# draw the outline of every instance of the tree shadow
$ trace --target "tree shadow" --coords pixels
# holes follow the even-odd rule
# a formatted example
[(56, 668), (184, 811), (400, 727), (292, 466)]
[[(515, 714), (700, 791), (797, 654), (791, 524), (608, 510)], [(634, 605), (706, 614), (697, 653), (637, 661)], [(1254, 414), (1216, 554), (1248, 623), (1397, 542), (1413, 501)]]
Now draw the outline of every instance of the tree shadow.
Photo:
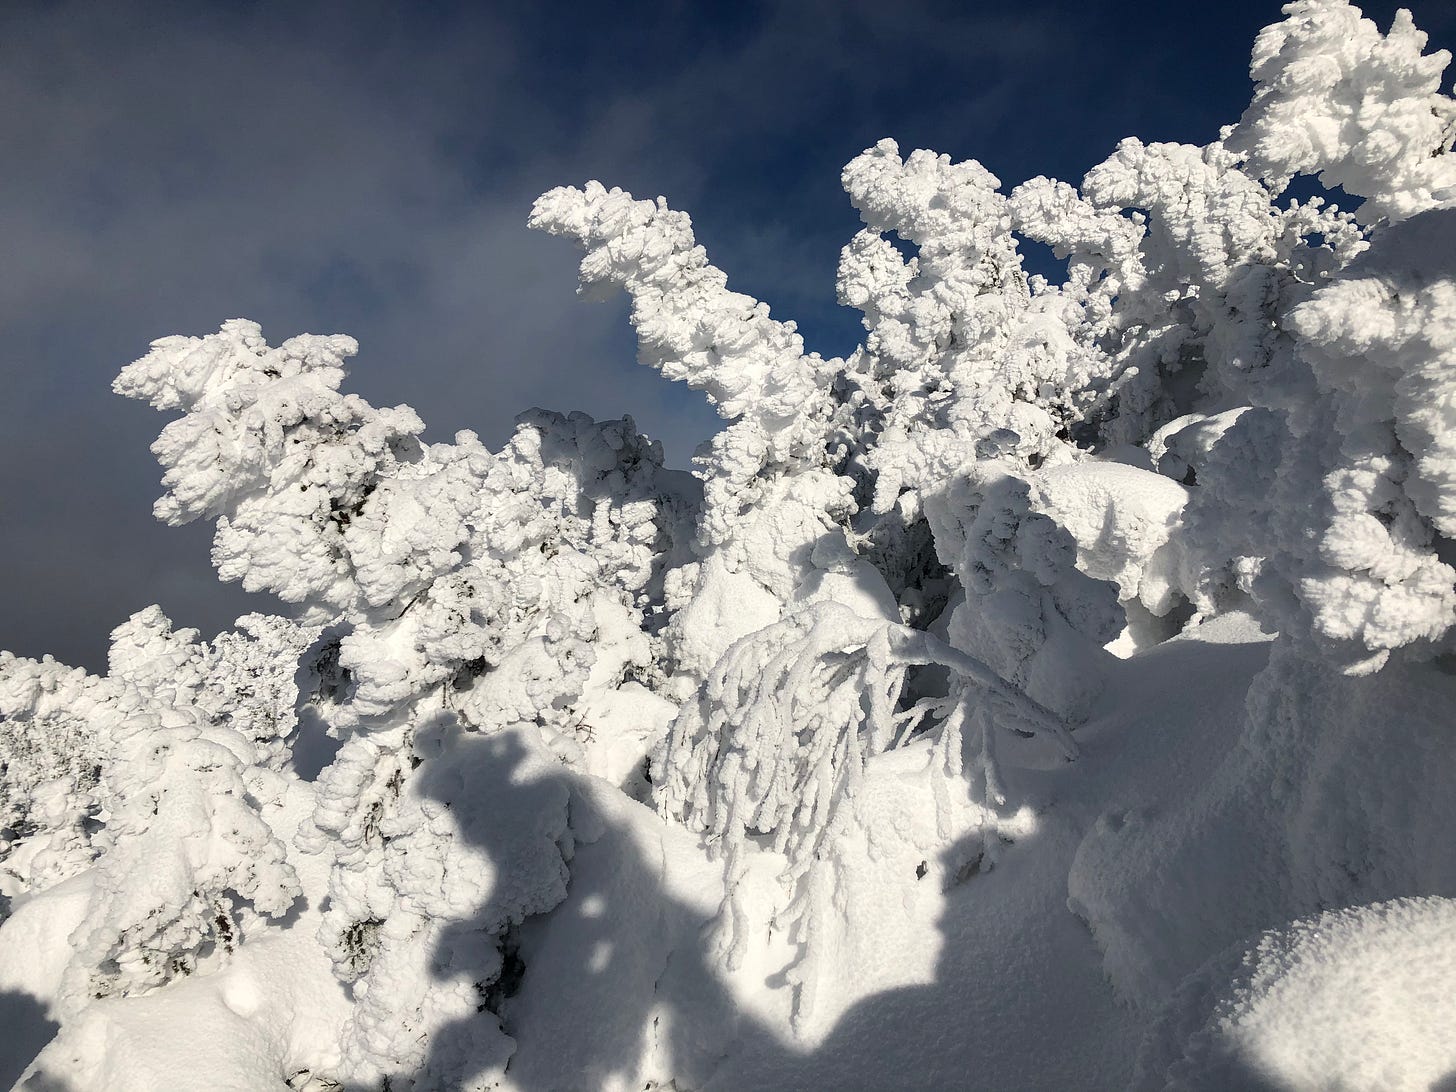
[[(942, 872), (952, 883), (935, 924), (944, 938), (932, 981), (867, 996), (843, 1013), (826, 1039), (811, 1049), (797, 1042), (790, 1030), (744, 1008), (724, 981), (706, 902), (684, 897), (682, 865), (670, 865), (667, 826), (635, 803), (563, 767), (525, 775), (526, 750), (513, 736), (467, 737), (451, 758), (452, 783), (470, 785), (483, 810), (534, 805), (558, 795), (569, 800), (572, 839), (568, 896), (559, 906), (509, 931), (507, 960), (478, 1017), (447, 1024), (433, 1037), (419, 1087), (436, 1087), (441, 1075), (483, 1072), (482, 1045), (495, 1041), (493, 1012), (505, 1030), (528, 1029), (507, 1066), (513, 1086), (529, 1092), (618, 1088), (767, 1089), (1083, 1088), (1122, 1087), (1130, 1074), (1130, 1015), (1112, 1005), (1092, 938), (1071, 913), (1046, 914), (1045, 892), (1064, 904), (1066, 871), (1082, 826), (1055, 830), (1047, 845), (1005, 849), (994, 868), (965, 870), (962, 865), (980, 852), (982, 834), (967, 835), (941, 852)], [(488, 898), (480, 913), (449, 926), (436, 963), (459, 970), (460, 953), (476, 952), (481, 980), (496, 978), (495, 912)], [(520, 849), (507, 824), (486, 820), (460, 823), (463, 834), (505, 870)], [(722, 881), (718, 865), (701, 862), (703, 889)], [(433, 796), (442, 786), (427, 776), (424, 790)], [(1087, 1049), (1100, 1049), (1105, 1057), (1088, 1064)], [(993, 946), (1011, 958), (984, 959)], [(447, 1087), (486, 1088), (467, 1079)]]
[[(690, 1088), (704, 1085), (746, 1018), (708, 961), (707, 913), (668, 892), (663, 849), (644, 837), (643, 823), (623, 822), (620, 810), (643, 805), (607, 797), (610, 790), (563, 767), (530, 775), (527, 750), (515, 736), (469, 737), (454, 749), (455, 775), (471, 786), (471, 795), (499, 809), (561, 797), (570, 813), (569, 892), (562, 904), (507, 931), (506, 958), (477, 1018), (450, 1023), (435, 1034), (423, 1071), (427, 1088), (447, 1073), (471, 1078), (485, 1067), (480, 1044), (491, 1041), (490, 1026), (498, 1016), (508, 1035), (512, 1027), (530, 1027), (532, 1038), (513, 1054), (508, 1069), (511, 1081), (521, 1090), (635, 1088), (639, 1064), (657, 1038), (669, 1063), (667, 1068)], [(496, 959), (482, 950), (493, 945), (482, 933), (499, 919), (489, 897), (472, 918), (452, 924), (442, 939), (436, 962), (442, 965), (468, 951), (480, 952), (480, 978), (494, 977)], [(503, 869), (520, 854), (508, 824), (462, 818), (461, 832)], [(788, 1054), (777, 1033), (753, 1029), (765, 1049)], [(422, 788), (431, 796), (446, 787), (435, 777), (425, 777)], [(691, 998), (691, 1012), (664, 1001), (664, 997)], [(544, 982), (569, 986), (569, 991), (542, 991)]]
[(10, 1088), (59, 1029), (59, 1025), (48, 1017), (45, 1007), (39, 1000), (26, 992), (0, 991), (0, 1088)]

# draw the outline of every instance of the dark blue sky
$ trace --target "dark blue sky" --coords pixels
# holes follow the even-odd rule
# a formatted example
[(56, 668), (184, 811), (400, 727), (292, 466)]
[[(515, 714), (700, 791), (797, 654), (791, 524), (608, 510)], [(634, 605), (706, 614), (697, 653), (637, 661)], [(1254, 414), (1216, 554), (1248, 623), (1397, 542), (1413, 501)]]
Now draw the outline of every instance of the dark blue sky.
[[(567, 244), (524, 230), (531, 199), (547, 187), (595, 178), (690, 211), (700, 239), (737, 289), (764, 298), (825, 354), (848, 351), (858, 338), (857, 315), (834, 305), (837, 252), (859, 225), (837, 183), (843, 163), (881, 137), (983, 162), (1009, 186), (1039, 173), (1076, 181), (1124, 136), (1205, 143), (1248, 102), (1247, 52), (1259, 27), (1280, 17), (1277, 3), (1022, 2), (1014, 7), (979, 3), (436, 3), (9, 3), (0, 6), (1, 172), (0, 427), (7, 442), (0, 475), (0, 648), (101, 667), (109, 629), (153, 601), (179, 622), (213, 633), (238, 613), (271, 603), (218, 585), (207, 562), (210, 528), (167, 529), (149, 518), (160, 474), (147, 449), (165, 418), (108, 393), (113, 374), (164, 334), (210, 332), (229, 316), (256, 318), (274, 343), (297, 332), (349, 332), (362, 342), (350, 386), (378, 404), (413, 404), (439, 439), (468, 426), (498, 447), (515, 413), (533, 404), (609, 417), (630, 411), (681, 465), (716, 420), (696, 399), (636, 365), (624, 304), (586, 305), (573, 296), (575, 255)], [(1456, 46), (1456, 7), (1444, 1), (1414, 8), (1434, 46)], [(1385, 28), (1394, 4), (1364, 7)]]

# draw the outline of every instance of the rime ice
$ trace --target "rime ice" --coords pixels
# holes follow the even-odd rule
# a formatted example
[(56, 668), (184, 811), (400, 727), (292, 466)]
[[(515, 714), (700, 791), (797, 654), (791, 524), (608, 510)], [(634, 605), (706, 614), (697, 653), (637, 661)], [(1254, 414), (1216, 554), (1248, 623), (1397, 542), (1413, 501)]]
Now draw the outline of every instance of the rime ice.
[[(529, 410), (498, 452), (467, 431), (435, 443), (409, 407), (378, 408), (344, 389), (351, 337), (302, 335), (271, 347), (253, 322), (156, 342), (114, 385), (169, 416), (153, 449), (164, 470), (159, 519), (212, 521), (218, 576), (281, 601), (209, 641), (150, 607), (115, 628), (105, 677), (0, 652), (0, 990), (42, 1009), (59, 1028), (50, 1043), (25, 1043), (24, 1089), (932, 1088), (1424, 1088), (1451, 1075), (1456, 1008), (1453, 624), (1456, 608), (1456, 105), (1408, 12), (1385, 33), (1342, 0), (1299, 0), (1254, 43), (1250, 108), (1206, 147), (1124, 140), (1076, 185), (1041, 176), (1007, 187), (979, 163), (880, 141), (847, 164), (841, 182), (864, 225), (840, 255), (838, 299), (863, 313), (864, 342), (845, 358), (825, 358), (709, 261), (686, 214), (594, 182), (542, 195), (529, 222), (582, 248), (581, 294), (627, 293), (642, 363), (708, 397), (726, 424), (683, 473), (631, 421)], [(1021, 242), (1047, 244), (1068, 266), (1060, 285), (1024, 272)], [(1284, 196), (1298, 174), (1344, 189), (1356, 207)]]

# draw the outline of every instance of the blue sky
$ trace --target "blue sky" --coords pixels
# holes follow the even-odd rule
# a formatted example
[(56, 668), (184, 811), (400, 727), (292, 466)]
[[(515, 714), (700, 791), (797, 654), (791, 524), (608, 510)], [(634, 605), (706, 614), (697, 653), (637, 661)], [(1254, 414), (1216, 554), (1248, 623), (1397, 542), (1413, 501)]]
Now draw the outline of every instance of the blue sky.
[[(5, 261), (0, 267), (0, 430), (9, 442), (0, 469), (0, 648), (101, 668), (109, 629), (150, 602), (210, 635), (243, 611), (272, 603), (217, 584), (207, 560), (211, 528), (167, 529), (149, 517), (160, 474), (147, 449), (165, 419), (109, 393), (110, 378), (160, 335), (209, 333), (230, 316), (256, 318), (274, 343), (297, 332), (347, 332), (362, 342), (350, 386), (377, 404), (413, 404), (438, 440), (468, 426), (498, 447), (517, 412), (535, 404), (611, 417), (628, 412), (682, 465), (716, 421), (698, 399), (637, 366), (624, 303), (587, 304), (576, 299), (573, 249), (523, 227), (532, 198), (548, 187), (596, 178), (690, 211), (700, 240), (737, 289), (765, 299), (825, 354), (845, 352), (857, 341), (857, 316), (833, 303), (837, 252), (859, 225), (837, 182), (842, 164), (881, 137), (984, 162), (1008, 186), (1039, 173), (1076, 181), (1124, 136), (1205, 143), (1248, 102), (1247, 55), (1257, 28), (1280, 17), (1277, 3), (867, 3), (290, 3), (182, 4), (9, 2), (0, 11), (0, 128), (6, 154), (0, 196)], [(1435, 46), (1456, 46), (1456, 11), (1442, 1), (1413, 9)], [(1396, 5), (1364, 6), (1384, 28)]]

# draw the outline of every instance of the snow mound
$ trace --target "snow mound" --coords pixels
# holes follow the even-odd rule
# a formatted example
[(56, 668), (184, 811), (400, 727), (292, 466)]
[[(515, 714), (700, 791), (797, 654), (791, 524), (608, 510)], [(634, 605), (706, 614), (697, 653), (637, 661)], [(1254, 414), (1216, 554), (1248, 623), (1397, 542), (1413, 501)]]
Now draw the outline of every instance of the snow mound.
[(1252, 947), (1218, 958), (1183, 984), (1142, 1047), (1133, 1090), (1320, 1089), (1335, 1092), (1378, 1089), (1393, 1092), (1445, 1088), (1456, 1067), (1456, 900), (1420, 897), (1333, 911), (1263, 934)]
[(1054, 519), (1077, 540), (1079, 569), (1094, 578), (1117, 583), (1121, 601), (1136, 599), (1155, 616), (1165, 615), (1177, 600), (1177, 548), (1169, 539), (1178, 524), (1188, 490), (1166, 476), (1117, 462), (1086, 462), (1044, 470), (1037, 478), (1041, 511)]

